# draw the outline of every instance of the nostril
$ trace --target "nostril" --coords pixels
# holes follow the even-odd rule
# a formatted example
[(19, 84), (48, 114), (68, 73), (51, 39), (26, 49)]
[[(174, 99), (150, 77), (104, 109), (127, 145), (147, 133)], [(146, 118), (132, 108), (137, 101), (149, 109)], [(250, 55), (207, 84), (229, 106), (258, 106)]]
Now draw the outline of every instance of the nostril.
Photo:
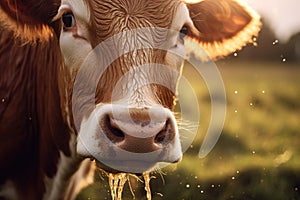
[(113, 143), (117, 143), (123, 141), (125, 138), (125, 134), (119, 129), (117, 125), (110, 116), (108, 116), (108, 115), (104, 117), (103, 124), (100, 126), (103, 128), (106, 135)]
[(170, 121), (169, 118), (166, 122), (165, 126), (163, 128), (155, 137), (154, 142), (158, 144), (166, 144), (170, 142), (172, 140), (173, 140), (175, 133), (174, 129), (173, 129)]

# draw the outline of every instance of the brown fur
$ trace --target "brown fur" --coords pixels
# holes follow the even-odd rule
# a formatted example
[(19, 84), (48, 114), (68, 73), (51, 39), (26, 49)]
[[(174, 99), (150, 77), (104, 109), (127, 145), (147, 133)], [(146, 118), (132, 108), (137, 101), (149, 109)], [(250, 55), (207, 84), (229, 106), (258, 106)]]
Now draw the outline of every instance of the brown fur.
[(171, 24), (173, 16), (178, 6), (181, 2), (180, 0), (115, 0), (117, 1), (105, 0), (100, 1), (94, 0), (90, 0), (90, 5), (92, 12), (92, 26), (95, 31), (96, 44), (114, 35), (123, 31), (130, 30), (138, 28), (147, 27), (154, 27), (169, 28)]
[[(70, 155), (69, 142), (69, 131), (61, 112), (61, 106), (60, 89), (64, 90), (59, 84), (59, 74), (63, 73), (63, 66), (57, 39), (52, 28), (46, 24), (37, 24), (36, 28), (33, 24), (22, 24), (23, 21), (15, 21), (15, 23), (19, 23), (19, 29), (25, 28), (28, 32), (26, 32), (23, 38), (17, 37), (14, 31), (8, 28), (15, 27), (9, 23), (14, 21), (15, 17), (26, 20), (23, 16), (23, 6), (16, 13), (14, 9), (7, 13), (12, 18), (6, 19), (0, 19), (0, 96), (1, 101), (0, 106), (0, 143), (1, 149), (0, 158), (1, 162), (0, 169), (0, 185), (5, 183), (8, 179), (12, 181), (22, 199), (41, 199), (45, 190), (44, 180), (45, 176), (50, 178), (54, 176), (57, 170), (57, 164), (59, 160), (59, 150), (64, 152), (65, 155)], [(14, 6), (13, 2), (6, 1), (2, 1), (0, 5), (3, 10), (11, 9)], [(48, 30), (43, 32), (44, 36), (43, 38), (34, 37), (38, 28), (43, 26)], [(40, 19), (49, 20), (51, 16), (45, 17), (45, 13), (41, 10), (35, 15)], [(31, 35), (32, 41), (24, 43), (26, 34)], [(45, 2), (40, 1), (37, 6), (45, 6)], [(19, 9), (19, 4), (14, 7)]]

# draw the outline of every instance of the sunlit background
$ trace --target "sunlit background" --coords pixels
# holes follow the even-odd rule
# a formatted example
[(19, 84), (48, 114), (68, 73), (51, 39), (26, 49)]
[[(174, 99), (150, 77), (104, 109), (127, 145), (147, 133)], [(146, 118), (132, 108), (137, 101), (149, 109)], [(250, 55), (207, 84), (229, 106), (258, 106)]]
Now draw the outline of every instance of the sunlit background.
[[(216, 63), (223, 77), (227, 96), (227, 116), (222, 134), (218, 142), (210, 154), (201, 160), (197, 155), (208, 127), (210, 116), (210, 98), (206, 87), (201, 77), (197, 77), (193, 68), (188, 65), (185, 66), (184, 75), (192, 84), (199, 101), (201, 115), (199, 131), (193, 143), (185, 154), (182, 162), (175, 166), (171, 166), (164, 169), (159, 173), (154, 173), (151, 182), (153, 199), (182, 200), (193, 200), (197, 199), (214, 200), (236, 199), (279, 200), (293, 200), (300, 199), (300, 0), (247, 0), (262, 16), (264, 25), (258, 40), (258, 46), (249, 46), (227, 58)], [(100, 174), (95, 174), (96, 183), (83, 191), (77, 199), (110, 199), (107, 177)], [(146, 199), (144, 186), (141, 182), (132, 180), (131, 187), (136, 199)], [(134, 197), (130, 191), (130, 187), (126, 184), (123, 199), (133, 199)]]

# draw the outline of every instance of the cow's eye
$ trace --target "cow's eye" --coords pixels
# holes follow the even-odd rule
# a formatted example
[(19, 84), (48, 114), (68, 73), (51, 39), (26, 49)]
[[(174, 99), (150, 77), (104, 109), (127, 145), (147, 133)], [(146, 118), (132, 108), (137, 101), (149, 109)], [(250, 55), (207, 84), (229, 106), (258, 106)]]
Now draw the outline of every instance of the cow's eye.
[(183, 26), (180, 31), (179, 37), (181, 41), (182, 40), (183, 42), (184, 37), (187, 35), (189, 30), (187, 26)]
[(65, 29), (68, 29), (74, 27), (76, 24), (75, 18), (73, 14), (74, 13), (66, 13), (62, 15), (62, 21)]

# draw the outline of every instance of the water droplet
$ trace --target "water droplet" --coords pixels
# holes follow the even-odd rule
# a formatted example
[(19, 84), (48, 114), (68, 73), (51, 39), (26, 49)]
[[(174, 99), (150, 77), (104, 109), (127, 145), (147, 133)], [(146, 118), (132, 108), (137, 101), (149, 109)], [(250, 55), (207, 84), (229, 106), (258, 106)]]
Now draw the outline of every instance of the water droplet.
[(203, 190), (200, 191), (203, 195), (204, 191)]
[(257, 38), (255, 37), (254, 36), (252, 40), (255, 42), (257, 41)]
[(197, 188), (200, 188), (202, 186), (198, 185), (197, 184)]
[(198, 179), (198, 177), (196, 176), (193, 178)]
[(213, 183), (211, 186), (213, 189), (215, 187)]
[(3, 104), (5, 102), (5, 98), (2, 98), (1, 101)]
[(265, 94), (265, 90), (262, 90), (262, 93)]
[(252, 154), (255, 154), (257, 152), (253, 151), (252, 150)]
[(230, 179), (234, 180), (236, 178), (234, 176)]
[(238, 175), (240, 173), (238, 169), (236, 172)]
[(253, 103), (251, 101), (249, 105), (252, 106), (253, 106)]
[(188, 184), (186, 184), (186, 188), (190, 188), (190, 185)]
[(236, 94), (238, 94), (238, 91), (236, 90), (233, 92)]
[(163, 197), (163, 194), (161, 193), (155, 193), (158, 195), (162, 197)]
[(272, 44), (275, 45), (280, 42), (276, 39), (277, 40), (274, 40)]
[(238, 53), (236, 53), (232, 54), (236, 57), (238, 56)]
[(298, 189), (299, 188), (295, 187), (295, 191), (298, 191)]
[(30, 116), (28, 118), (30, 122), (32, 119), (32, 117)]
[(282, 62), (286, 62), (286, 58), (284, 58), (283, 57)]
[(237, 113), (239, 111), (236, 110), (233, 112)]

